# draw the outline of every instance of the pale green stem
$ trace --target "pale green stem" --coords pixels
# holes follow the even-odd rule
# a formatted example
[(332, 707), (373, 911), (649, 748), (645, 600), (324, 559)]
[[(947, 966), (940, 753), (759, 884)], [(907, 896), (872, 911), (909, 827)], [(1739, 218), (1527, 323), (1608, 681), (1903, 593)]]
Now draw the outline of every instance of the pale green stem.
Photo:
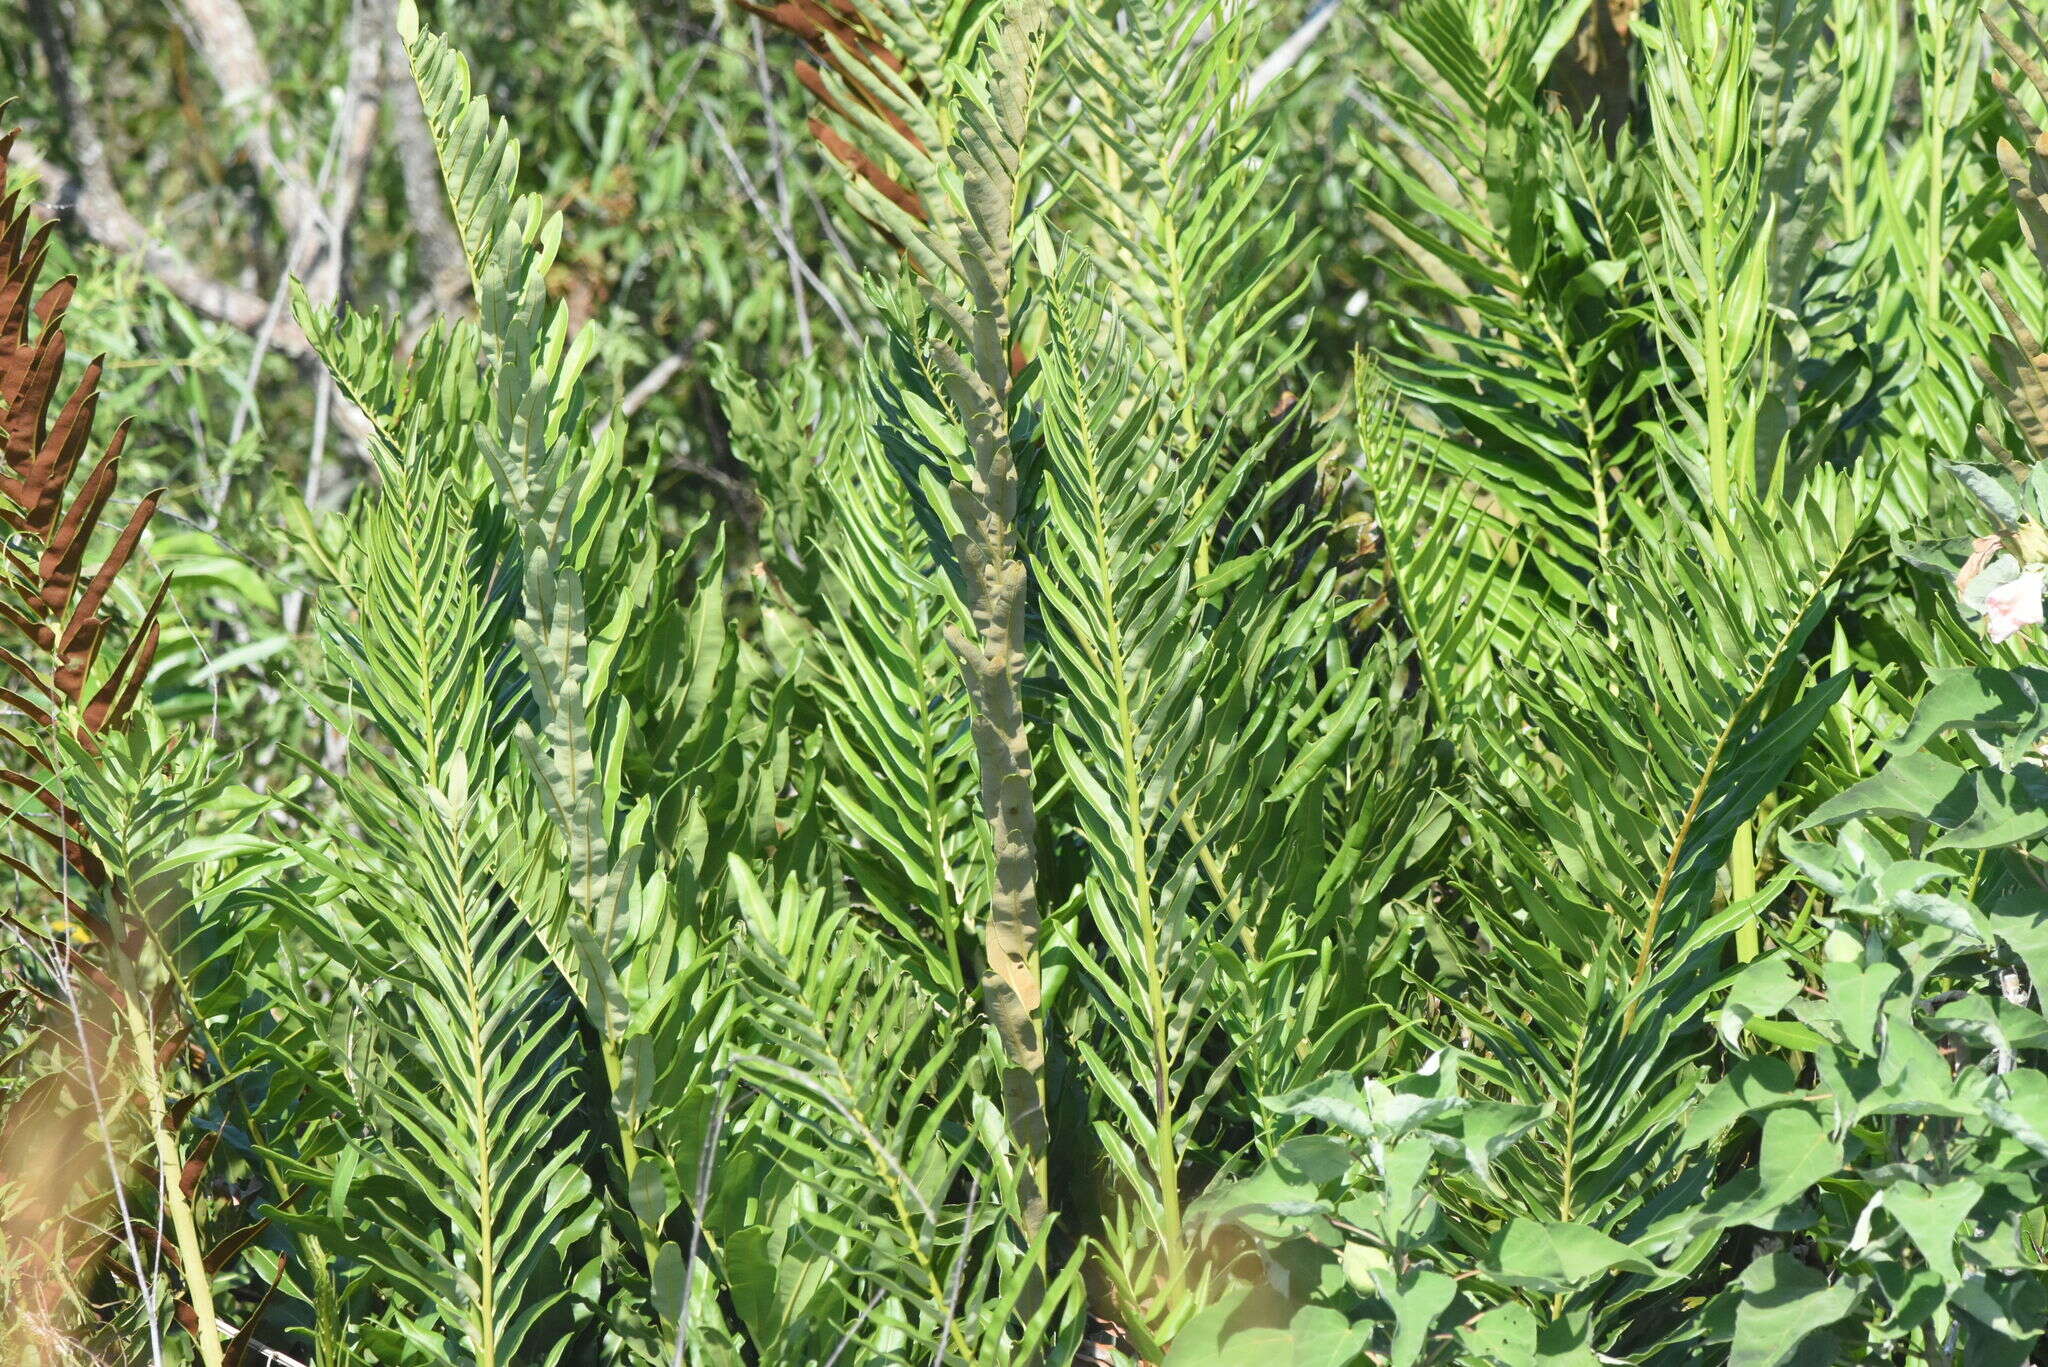
[(204, 1367), (223, 1367), (224, 1357), (218, 1320), (195, 1214), (182, 1186), (185, 1161), (169, 1118), (169, 1104), (158, 1054), (160, 1043), (143, 1006), (144, 997), (134, 968), (124, 955), (112, 956), (122, 998), (123, 1017), (142, 1072), (141, 1082), (159, 1172), (162, 1204), (172, 1226), (177, 1255), (194, 1319), (192, 1331)]

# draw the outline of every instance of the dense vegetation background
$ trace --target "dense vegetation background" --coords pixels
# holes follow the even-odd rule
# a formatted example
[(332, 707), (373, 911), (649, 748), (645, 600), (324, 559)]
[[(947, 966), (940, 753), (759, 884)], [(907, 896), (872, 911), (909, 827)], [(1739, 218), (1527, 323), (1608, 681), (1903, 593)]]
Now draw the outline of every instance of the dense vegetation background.
[(8, 885), (0, 1033), (0, 1357), (25, 1363), (1158, 1364), (2028, 1363), (2048, 1323), (2048, 901), (2042, 588), (2048, 583), (2047, 51), (2026, 10), (1999, 0), (1443, 0), (1051, 5), (1032, 0), (793, 0), (771, 7), (588, 0), (28, 0), (0, 12), (8, 200), (0, 214), (0, 760)]

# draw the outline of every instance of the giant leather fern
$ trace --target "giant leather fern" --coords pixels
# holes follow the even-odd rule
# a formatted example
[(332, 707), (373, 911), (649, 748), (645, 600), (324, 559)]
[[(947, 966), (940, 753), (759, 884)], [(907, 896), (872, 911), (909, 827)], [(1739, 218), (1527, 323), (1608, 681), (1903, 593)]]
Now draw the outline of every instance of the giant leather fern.
[[(100, 551), (119, 485), (126, 424), (94, 455), (93, 434), (103, 361), (95, 358), (65, 393), (66, 316), (76, 282), (67, 276), (38, 293), (52, 226), (31, 232), (29, 208), (18, 191), (0, 200), (0, 519), (9, 532), (0, 568), (0, 700), (7, 710), (0, 737), (12, 752), (0, 778), (15, 794), (3, 817), (30, 847), (0, 860), (41, 897), (21, 897), (1, 916), (35, 955), (40, 971), (20, 979), (41, 1005), (34, 1041), (51, 1069), (8, 1106), (0, 1148), (7, 1170), (34, 1173), (33, 1189), (4, 1209), (4, 1235), (15, 1249), (36, 1249), (37, 1270), (11, 1278), (8, 1336), (29, 1324), (60, 1332), (82, 1322), (75, 1298), (99, 1268), (120, 1268), (119, 1247), (135, 1260), (140, 1226), (112, 1188), (153, 1172), (174, 1175), (159, 1188), (170, 1237), (151, 1231), (184, 1280), (177, 1315), (208, 1367), (240, 1361), (253, 1333), (222, 1341), (210, 1282), (246, 1242), (250, 1228), (209, 1250), (202, 1244), (194, 1197), (218, 1135), (206, 1135), (188, 1148), (181, 1132), (190, 1104), (178, 1104), (168, 1089), (186, 1035), (169, 990), (151, 977), (164, 890), (141, 887), (159, 861), (122, 798), (110, 808), (93, 769), (105, 763), (116, 787), (168, 768), (152, 734), (127, 735), (160, 640), (167, 579), (125, 624), (110, 601), (157, 508), (161, 489), (142, 496)], [(173, 832), (188, 791), (141, 820)], [(0, 183), (15, 135), (0, 136)], [(124, 754), (102, 754), (118, 738)]]

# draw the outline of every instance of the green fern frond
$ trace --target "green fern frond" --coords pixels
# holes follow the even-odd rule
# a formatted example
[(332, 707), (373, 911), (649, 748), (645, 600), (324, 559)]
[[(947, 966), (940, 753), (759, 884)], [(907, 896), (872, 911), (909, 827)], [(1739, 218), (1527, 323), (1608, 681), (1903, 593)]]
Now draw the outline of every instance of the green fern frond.
[[(1544, 655), (1557, 669), (1509, 675), (1530, 724), (1525, 735), (1496, 734), (1487, 748), (1494, 777), (1469, 812), (1485, 853), (1464, 886), (1494, 951), (1489, 970), (1511, 976), (1487, 993), (1488, 1007), (1464, 1017), (1490, 1044), (1486, 1068), (1513, 1098), (1556, 1107), (1535, 1138), (1542, 1160), (1514, 1173), (1519, 1207), (1552, 1219), (1593, 1218), (1615, 1226), (1655, 1193), (1642, 1184), (1639, 1143), (1651, 1143), (1691, 1056), (1683, 1032), (1735, 925), (1758, 916), (1779, 889), (1718, 891), (1736, 834), (1790, 771), (1847, 679), (1809, 685), (1804, 650), (1864, 546), (1861, 519), (1817, 490), (1801, 499), (1785, 535), (1727, 534), (1746, 548), (1739, 574), (1721, 568), (1710, 532), (1697, 527), (1688, 541), (1644, 551), (1621, 575), (1613, 635), (1562, 626), (1546, 632)], [(1752, 509), (1750, 528), (1768, 515)]]
[(979, 1364), (1066, 1360), (1078, 1346), (1078, 1262), (1069, 1260), (1045, 1280), (1047, 1225), (1029, 1247), (1018, 1244), (1002, 1213), (1021, 1199), (1015, 1190), (979, 1196), (969, 1167), (1000, 1174), (1015, 1158), (983, 1147), (1005, 1142), (993, 1116), (976, 1117), (971, 1017), (921, 995), (883, 988), (875, 976), (894, 956), (867, 942), (851, 920), (787, 885), (773, 903), (743, 864), (734, 863), (732, 880), (745, 925), (739, 942), (749, 970), (754, 1049), (737, 1057), (739, 1067), (774, 1099), (780, 1121), (754, 1138), (807, 1199), (792, 1237), (841, 1271), (818, 1295), (839, 1302), (812, 1325), (791, 1317), (780, 1350), (793, 1361), (855, 1345), (881, 1362), (947, 1360)]
[(577, 1042), (545, 953), (500, 878), (509, 776), (518, 762), (506, 738), (506, 625), (483, 597), (473, 562), (468, 500), (454, 479), (415, 463), (393, 462), (386, 494), (361, 516), (351, 595), (354, 611), (330, 628), (340, 694), (375, 729), (382, 745), (361, 745), (340, 789), (357, 833), (336, 851), (308, 847), (306, 857), (329, 876), (332, 898), (372, 957), (361, 967), (359, 1002), (387, 1069), (369, 1115), (378, 1127), (369, 1160), (398, 1181), (389, 1206), (369, 1198), (388, 1228), (388, 1244), (373, 1260), (438, 1323), (458, 1356), (478, 1362), (556, 1361), (571, 1341), (566, 1328), (587, 1312), (573, 1303), (574, 1247), (601, 1219), (591, 1183), (561, 1136), (579, 1102), (574, 1061)]
[(828, 610), (836, 638), (819, 660), (818, 686), (826, 701), (825, 718), (843, 765), (838, 783), (828, 789), (852, 837), (843, 853), (864, 900), (901, 933), (905, 946), (924, 958), (924, 975), (934, 988), (961, 993), (972, 979), (971, 913), (986, 896), (986, 832), (971, 823), (974, 800), (967, 700), (943, 634), (951, 616), (935, 566), (909, 549), (921, 542), (899, 483), (866, 441), (849, 444), (831, 466), (838, 536), (831, 547), (845, 599)]
[(1627, 540), (1629, 500), (1652, 474), (1636, 425), (1645, 393), (1658, 379), (1634, 353), (1627, 310), (1641, 196), (1640, 177), (1604, 152), (1597, 136), (1542, 108), (1539, 88), (1566, 5), (1545, 17), (1542, 6), (1497, 7), (1441, 0), (1405, 8), (1383, 28), (1389, 42), (1415, 54), (1420, 90), (1374, 91), (1375, 127), (1359, 138), (1368, 218), (1398, 252), (1396, 276), (1404, 288), (1441, 305), (1448, 322), (1425, 315), (1396, 323), (1408, 345), (1381, 362), (1386, 382), (1405, 401), (1365, 432), (1366, 473), (1407, 622), (1423, 644), (1439, 705), (1453, 718), (1488, 703), (1494, 660), (1514, 657), (1541, 616), (1588, 614), (1608, 563)]
[(1130, 336), (1153, 357), (1169, 390), (1179, 396), (1171, 426), (1176, 444), (1190, 450), (1204, 425), (1249, 426), (1280, 402), (1278, 377), (1298, 359), (1301, 342), (1281, 321), (1299, 305), (1304, 281), (1289, 283), (1311, 241), (1280, 199), (1262, 194), (1269, 164), (1262, 107), (1245, 93), (1250, 41), (1257, 31), (1247, 13), (1206, 0), (1178, 0), (1170, 5), (1112, 11), (1081, 8), (1062, 32), (1056, 72), (1069, 90), (1072, 125), (1055, 140), (1051, 172), (1064, 181), (1056, 209), (1099, 268), (1098, 282)]

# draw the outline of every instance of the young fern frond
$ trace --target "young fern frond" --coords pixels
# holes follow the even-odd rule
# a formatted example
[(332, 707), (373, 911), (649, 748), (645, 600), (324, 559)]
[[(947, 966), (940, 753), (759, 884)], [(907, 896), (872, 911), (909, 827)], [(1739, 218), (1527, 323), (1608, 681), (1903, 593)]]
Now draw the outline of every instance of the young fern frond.
[(817, 686), (828, 700), (824, 717), (844, 766), (841, 779), (827, 789), (852, 837), (843, 852), (862, 899), (893, 926), (923, 961), (921, 975), (935, 991), (962, 995), (974, 978), (974, 956), (962, 936), (973, 931), (971, 909), (986, 898), (986, 831), (974, 825), (973, 758), (968, 741), (967, 700), (943, 633), (950, 615), (935, 565), (916, 550), (921, 541), (900, 483), (868, 441), (858, 439), (841, 447), (830, 467), (838, 536), (831, 549), (845, 598), (828, 609), (837, 637), (820, 658)]
[[(544, 218), (537, 198), (512, 194), (518, 149), (471, 88), (463, 60), (408, 19), (401, 27), (445, 173), (479, 303), (487, 420), (476, 426), (476, 453), (490, 478), (508, 542), (492, 586), (509, 607), (526, 701), (514, 728), (550, 829), (550, 859), (513, 892), (579, 997), (618, 1130), (614, 1178), (624, 1190), (686, 1192), (676, 1130), (703, 1101), (709, 1057), (682, 1071), (657, 1064), (656, 1041), (692, 1031), (710, 1003), (676, 987), (703, 978), (724, 852), (755, 849), (776, 835), (769, 811), (787, 771), (778, 700), (758, 719), (747, 667), (710, 591), (689, 607), (677, 598), (698, 546), (663, 553), (645, 479), (625, 472), (623, 425), (596, 426), (597, 389), (588, 372), (600, 337), (594, 326), (571, 335), (569, 312), (549, 298), (544, 282), (560, 236), (560, 218)], [(634, 1253), (618, 1273), (639, 1280), (677, 1257), (679, 1197), (632, 1203)], [(702, 555), (715, 585), (720, 555)]]
[[(696, 544), (664, 554), (643, 478), (625, 472), (623, 428), (596, 430), (595, 327), (576, 333), (544, 286), (561, 228), (532, 197), (513, 194), (518, 148), (470, 88), (466, 64), (406, 9), (400, 24), (471, 274), (480, 321), (448, 325), (400, 365), (394, 329), (371, 320), (300, 315), (322, 358), (369, 417), (386, 486), (360, 533), (362, 591), (391, 597), (358, 604), (343, 634), (351, 673), (391, 681), (360, 706), (393, 749), (364, 762), (382, 773), (382, 794), (356, 796), (359, 814), (383, 810), (385, 829), (408, 823), (387, 807), (419, 788), (451, 812), (434, 868), (385, 849), (375, 859), (442, 891), (422, 993), (476, 980), (496, 995), (448, 1007), (472, 1044), (530, 1031), (534, 1044), (511, 1071), (464, 1070), (452, 1044), (405, 1091), (407, 1124), (381, 1156), (405, 1182), (422, 1182), (432, 1097), (518, 1096), (521, 1114), (497, 1134), (474, 1109), (444, 1120), (506, 1163), (438, 1210), (449, 1225), (484, 1230), (506, 1210), (497, 1187), (533, 1175), (547, 1195), (527, 1216), (554, 1222), (548, 1257), (595, 1259), (603, 1325), (580, 1328), (586, 1312), (529, 1241), (491, 1240), (510, 1259), (484, 1308), (481, 1285), (435, 1283), (414, 1265), (406, 1283), (464, 1325), (475, 1353), (568, 1352), (573, 1333), (598, 1334), (635, 1360), (658, 1361), (686, 1335), (674, 1286), (693, 1214), (687, 1210), (725, 1012), (711, 969), (712, 907), (727, 851), (760, 842), (787, 762), (763, 754), (756, 696), (714, 593), (686, 606), (678, 592)], [(384, 946), (420, 931), (373, 897), (365, 900), (363, 938)], [(587, 1146), (560, 1145), (568, 1114), (595, 1101), (610, 1117)], [(457, 638), (438, 641), (418, 612), (427, 601)], [(656, 1044), (683, 1038), (703, 1046), (665, 1060)], [(521, 1345), (538, 1322), (547, 1324), (547, 1346)], [(458, 766), (466, 799), (450, 796), (450, 765)], [(691, 1315), (715, 1314), (715, 1301), (697, 1297)]]
[(1396, 403), (1379, 371), (1361, 366), (1354, 386), (1360, 469), (1371, 497), (1383, 573), (1402, 624), (1412, 641), (1423, 684), (1442, 711), (1456, 717), (1497, 703), (1502, 693), (1493, 669), (1495, 657), (1518, 658), (1555, 605), (1540, 572), (1532, 584), (1526, 566), (1540, 558), (1526, 555), (1516, 523), (1500, 511), (1484, 486), (1472, 481), (1460, 458), (1464, 450), (1456, 438), (1419, 429), (1399, 416)]
[(1659, 9), (1655, 23), (1639, 27), (1646, 50), (1645, 85), (1655, 137), (1657, 211), (1663, 226), (1645, 276), (1651, 292), (1642, 312), (1658, 354), (1674, 367), (1673, 382), (1659, 388), (1665, 419), (1649, 429), (1664, 463), (1691, 483), (1697, 497), (1723, 512), (1744, 498), (1782, 496), (1823, 461), (1853, 458), (1884, 374), (1867, 351), (1864, 317), (1871, 303), (1847, 291), (1840, 256), (1860, 250), (1853, 243), (1837, 251), (1831, 161), (1819, 152), (1844, 82), (1821, 40), (1828, 16), (1822, 7), (1761, 2), (1733, 7), (1685, 4)]
[(1078, 10), (1062, 33), (1056, 71), (1070, 96), (1071, 124), (1057, 139), (1049, 171), (1065, 180), (1056, 210), (1098, 266), (1097, 281), (1119, 321), (1160, 366), (1160, 383), (1177, 398), (1167, 432), (1183, 456), (1193, 451), (1207, 426), (1248, 428), (1282, 402), (1278, 377), (1298, 360), (1300, 343), (1281, 322), (1299, 304), (1304, 282), (1287, 283), (1312, 241), (1278, 199), (1266, 203), (1261, 180), (1269, 174), (1265, 108), (1246, 93), (1249, 41), (1257, 31), (1249, 13), (1207, 0), (1179, 0), (1163, 6)]
[[(849, 877), (848, 896), (895, 932), (884, 939), (923, 988), (950, 1002), (961, 1000), (979, 978), (974, 943), (990, 862), (976, 796), (967, 697), (944, 630), (957, 613), (912, 499), (876, 438), (876, 406), (863, 390), (835, 396), (811, 375), (786, 378), (769, 388), (728, 370), (717, 376), (739, 452), (769, 496), (768, 548), (756, 581), (769, 633), (788, 630), (801, 649), (804, 700), (830, 741), (824, 748), (821, 795), (835, 813), (827, 832)], [(865, 388), (883, 394), (890, 388), (889, 366), (876, 360)]]
[[(579, 1045), (547, 954), (508, 890), (521, 880), (503, 861), (519, 760), (507, 737), (509, 629), (479, 583), (472, 504), (461, 480), (410, 445), (384, 463), (385, 493), (360, 515), (348, 615), (330, 621), (337, 690), (384, 744), (360, 746), (339, 788), (355, 833), (334, 851), (308, 849), (308, 859), (327, 872), (334, 908), (345, 916), (364, 1023), (379, 1046), (381, 1082), (367, 1108), (376, 1136), (366, 1157), (392, 1180), (368, 1188), (364, 1200), (381, 1215), (389, 1237), (368, 1255), (465, 1362), (558, 1361), (585, 1311), (571, 1300), (574, 1248), (600, 1220), (590, 1180), (561, 1134), (580, 1101), (573, 1056)], [(460, 1262), (447, 1259), (450, 1239), (466, 1251)]]
[[(1192, 547), (1215, 531), (1215, 513), (1234, 491), (1231, 473), (1197, 459), (1163, 467), (1148, 436), (1154, 416), (1138, 373), (1102, 374), (1089, 362), (1118, 352), (1099, 315), (1074, 313), (1072, 286), (1052, 298), (1039, 395), (1043, 404), (1045, 522), (1038, 532), (1038, 585), (1050, 659), (1065, 688), (1056, 743), (1092, 863), (1081, 893), (1091, 935), (1070, 950), (1087, 974), (1108, 1039), (1076, 1033), (1074, 1047), (1120, 1124), (1100, 1130), (1117, 1177), (1144, 1210), (1148, 1237), (1129, 1241), (1163, 1255), (1157, 1279), (1176, 1290), (1184, 1274), (1179, 1182), (1203, 1041), (1218, 1022), (1200, 1003), (1214, 966), (1204, 953), (1206, 900), (1196, 901), (1203, 868), (1175, 825), (1209, 756), (1188, 752), (1204, 731), (1199, 665), (1208, 642), (1190, 630)], [(1194, 486), (1212, 475), (1215, 488), (1206, 497)], [(1202, 509), (1194, 520), (1180, 517), (1191, 502)]]
[(936, 489), (911, 481), (923, 525), (949, 539), (945, 558), (964, 616), (947, 633), (969, 692), (983, 815), (995, 860), (984, 932), (983, 1002), (1005, 1058), (1004, 1103), (1028, 1180), (1020, 1185), (1023, 1230), (1033, 1239), (1047, 1218), (1048, 1146), (1039, 939), (1037, 802), (1023, 698), (1028, 577), (1022, 546), (1020, 396), (1013, 387), (1013, 274), (1047, 10), (1040, 0), (1014, 0), (970, 27), (953, 11), (927, 16), (906, 3), (882, 3), (862, 13), (903, 67), (846, 61), (826, 77), (840, 114), (882, 148), (916, 194), (924, 220), (895, 204), (864, 177), (848, 183), (854, 202), (903, 243), (935, 325), (929, 331), (898, 328), (894, 339), (903, 391), (931, 396), (933, 427), (899, 426), (897, 465), (930, 469)]
[[(1253, 344), (1294, 298), (1287, 276), (1303, 238), (1283, 211), (1257, 209), (1258, 143), (1244, 98), (1243, 29), (1199, 4), (1136, 17), (1128, 34), (1105, 17), (1078, 15), (1059, 50), (1060, 72), (1080, 111), (1052, 165), (1066, 181), (1048, 213), (1063, 225), (1046, 252), (1076, 263), (1039, 287), (1044, 330), (1036, 365), (1038, 461), (1032, 486), (1030, 556), (1052, 678), (1053, 738), (1085, 864), (1056, 941), (1087, 995), (1061, 1013), (1096, 1104), (1089, 1143), (1099, 1152), (1101, 1268), (1112, 1312), (1147, 1354), (1160, 1353), (1201, 1293), (1181, 1209), (1187, 1172), (1230, 1162), (1210, 1148), (1221, 1119), (1210, 1114), (1247, 1042), (1229, 1037), (1259, 993), (1288, 991), (1326, 1002), (1329, 980), (1305, 968), (1280, 905), (1318, 905), (1298, 862), (1322, 857), (1333, 764), (1373, 696), (1337, 653), (1335, 585), (1318, 564), (1320, 519), (1284, 511), (1314, 460), (1291, 448), (1292, 423), (1265, 422), (1293, 346)], [(919, 384), (904, 384), (895, 432), (915, 431)], [(897, 461), (915, 479), (936, 460), (900, 439)]]
[[(1170, 459), (1157, 409), (1174, 403), (1165, 365), (1121, 333), (1090, 273), (1076, 269), (1048, 295), (1042, 375), (1041, 522), (1032, 540), (1048, 658), (1060, 683), (1053, 734), (1077, 833), (1088, 857), (1075, 898), (1081, 917), (1057, 936), (1061, 955), (1078, 969), (1088, 997), (1063, 1009), (1063, 1022), (1099, 1101), (1093, 1139), (1104, 1160), (1102, 1259), (1122, 1319), (1143, 1351), (1158, 1351), (1201, 1300), (1205, 1272), (1190, 1256), (1182, 1188), (1189, 1172), (1231, 1168), (1214, 1102), (1242, 1085), (1240, 1062), (1269, 1079), (1287, 1075), (1287, 1061), (1253, 1057), (1262, 1039), (1261, 1004), (1286, 999), (1295, 1030), (1355, 1041), (1364, 982), (1387, 969), (1377, 934), (1325, 956), (1316, 929), (1341, 922), (1355, 909), (1341, 882), (1322, 878), (1325, 858), (1352, 872), (1365, 855), (1372, 815), (1402, 802), (1403, 775), (1378, 790), (1349, 767), (1383, 706), (1384, 654), (1353, 660), (1332, 573), (1320, 561), (1321, 519), (1272, 516), (1296, 470), (1260, 484), (1271, 451), (1217, 431), (1185, 459)], [(1397, 866), (1403, 837), (1428, 843), (1443, 827), (1417, 815), (1416, 825), (1376, 852)], [(1217, 567), (1200, 575), (1193, 547), (1211, 546)]]

